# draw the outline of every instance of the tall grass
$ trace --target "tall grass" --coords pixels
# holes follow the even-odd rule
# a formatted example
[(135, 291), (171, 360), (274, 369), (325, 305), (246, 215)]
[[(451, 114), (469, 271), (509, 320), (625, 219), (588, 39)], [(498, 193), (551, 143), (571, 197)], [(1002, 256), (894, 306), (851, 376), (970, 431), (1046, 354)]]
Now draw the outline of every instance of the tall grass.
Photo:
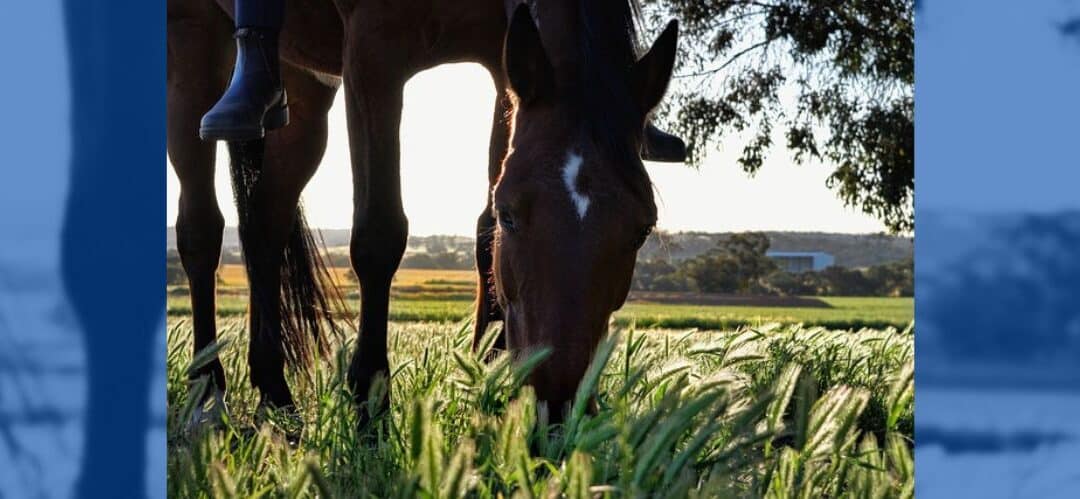
[(530, 369), (551, 354), (542, 350), (515, 362), (503, 354), (488, 362), (471, 350), (470, 328), (425, 323), (391, 324), (392, 408), (364, 437), (357, 432), (355, 410), (342, 380), (351, 344), (342, 345), (332, 365), (321, 365), (310, 378), (293, 376), (291, 381), (305, 427), (299, 441), (290, 443), (290, 418), (254, 413), (258, 395), (247, 385), (242, 323), (225, 320), (219, 352), (232, 383), (228, 396), (230, 414), (217, 429), (206, 425), (192, 431), (184, 424), (204, 383), (186, 381), (188, 368), (213, 354), (191, 358), (191, 330), (185, 322), (175, 323), (169, 333), (168, 375), (169, 431), (168, 485), (170, 497), (664, 497), (912, 497), (914, 481), (911, 453), (912, 357), (910, 331), (863, 331), (857, 334), (793, 327), (714, 333), (622, 330), (602, 342), (563, 424), (551, 425), (550, 413), (523, 383)]

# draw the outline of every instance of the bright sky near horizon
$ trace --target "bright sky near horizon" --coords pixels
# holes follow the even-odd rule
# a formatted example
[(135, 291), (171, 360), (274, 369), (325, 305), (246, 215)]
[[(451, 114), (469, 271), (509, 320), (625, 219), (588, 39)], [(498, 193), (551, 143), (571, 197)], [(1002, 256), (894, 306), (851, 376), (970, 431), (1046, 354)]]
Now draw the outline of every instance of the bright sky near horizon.
[[(476, 216), (483, 210), (487, 187), (486, 160), (495, 89), (486, 71), (471, 63), (440, 66), (414, 77), (406, 87), (401, 133), (403, 200), (412, 235), (450, 234), (474, 236)], [(792, 165), (787, 151), (775, 150), (755, 177), (748, 177), (735, 162), (742, 143), (734, 139), (711, 153), (699, 170), (677, 164), (647, 163), (647, 168), (654, 183), (659, 209), (659, 228), (672, 231), (727, 231), (762, 230), (811, 231), (860, 233), (884, 231), (880, 221), (845, 206), (824, 184), (832, 168), (820, 164)], [(330, 113), (329, 142), (322, 164), (305, 191), (303, 199), (310, 225), (322, 228), (349, 228), (352, 216), (352, 188), (342, 92)], [(228, 226), (236, 225), (224, 145), (218, 147), (217, 194)], [(174, 225), (180, 186), (170, 166), (167, 189), (167, 225)]]

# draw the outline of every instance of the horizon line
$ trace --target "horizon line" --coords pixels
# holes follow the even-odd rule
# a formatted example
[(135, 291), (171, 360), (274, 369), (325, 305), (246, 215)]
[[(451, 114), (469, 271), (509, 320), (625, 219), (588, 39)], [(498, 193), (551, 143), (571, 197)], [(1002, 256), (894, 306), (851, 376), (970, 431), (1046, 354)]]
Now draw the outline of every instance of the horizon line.
[[(855, 232), (821, 229), (812, 230), (804, 229), (756, 229), (712, 231), (703, 229), (688, 229), (670, 230), (657, 226), (657, 230), (670, 234), (720, 234), (731, 233), (764, 232), (794, 233), (815, 234), (860, 235), (882, 235), (900, 238), (913, 238), (913, 234), (891, 234), (886, 231), (867, 231)], [(475, 234), (446, 233), (432, 233), (418, 234), (410, 233), (408, 237), (423, 237), (446, 236), (476, 238)], [(308, 227), (312, 230), (323, 231), (348, 231), (353, 229), (340, 227)], [(239, 229), (234, 225), (226, 225), (223, 229)], [(167, 225), (166, 230), (175, 230), (175, 225)]]

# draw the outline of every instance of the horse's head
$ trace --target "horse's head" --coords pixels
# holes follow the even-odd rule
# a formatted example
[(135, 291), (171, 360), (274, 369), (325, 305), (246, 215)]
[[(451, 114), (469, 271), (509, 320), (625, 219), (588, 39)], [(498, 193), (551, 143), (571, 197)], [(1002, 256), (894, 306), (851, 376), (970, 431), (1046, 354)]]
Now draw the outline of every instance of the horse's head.
[(511, 146), (492, 196), (497, 225), (494, 241), (494, 284), (504, 313), (508, 347), (516, 353), (550, 346), (553, 355), (536, 369), (531, 380), (539, 399), (548, 402), (556, 414), (571, 399), (613, 312), (622, 306), (628, 294), (637, 253), (656, 222), (657, 212), (650, 181), (639, 154), (648, 113), (662, 98), (672, 71), (677, 35), (674, 23), (667, 28), (647, 54), (627, 69), (594, 76), (608, 81), (590, 81), (590, 70), (575, 78), (561, 78), (550, 63), (527, 7), (516, 10), (506, 38), (504, 60), (515, 103)]

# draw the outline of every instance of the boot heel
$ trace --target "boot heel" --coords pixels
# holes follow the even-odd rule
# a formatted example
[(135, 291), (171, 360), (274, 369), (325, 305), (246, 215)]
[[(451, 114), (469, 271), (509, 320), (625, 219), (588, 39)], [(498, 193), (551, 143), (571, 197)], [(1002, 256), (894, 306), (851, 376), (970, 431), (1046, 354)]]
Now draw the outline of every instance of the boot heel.
[(282, 105), (273, 107), (266, 112), (263, 118), (263, 128), (267, 131), (275, 130), (286, 126), (289, 122), (289, 111), (287, 105), (282, 104)]

